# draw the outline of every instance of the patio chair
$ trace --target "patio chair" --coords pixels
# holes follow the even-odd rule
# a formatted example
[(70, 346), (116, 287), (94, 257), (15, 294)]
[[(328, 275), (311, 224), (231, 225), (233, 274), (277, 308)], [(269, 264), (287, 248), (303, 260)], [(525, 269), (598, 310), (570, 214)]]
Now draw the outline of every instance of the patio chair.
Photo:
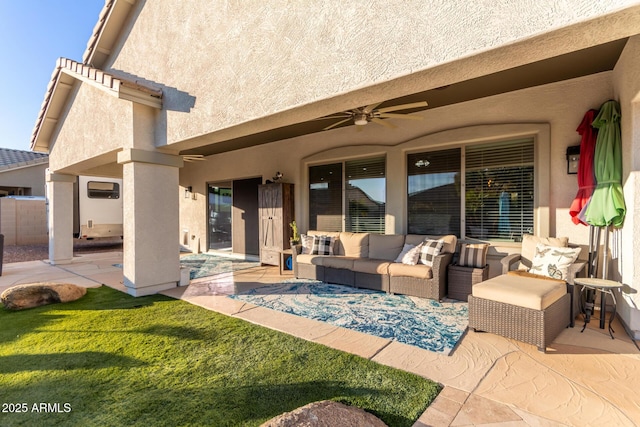
[[(531, 236), (524, 236), (521, 254), (507, 256), (503, 261), (503, 274), (475, 285), (469, 298), (469, 327), (474, 330), (488, 332), (534, 345), (544, 353), (548, 345), (568, 326), (573, 325), (573, 280), (578, 272), (584, 268), (585, 262), (575, 262), (581, 248), (568, 248), (568, 239), (542, 238)], [(553, 256), (563, 261), (562, 274), (556, 273), (559, 262), (544, 264), (544, 256)], [(515, 271), (510, 269), (517, 261), (521, 263)]]

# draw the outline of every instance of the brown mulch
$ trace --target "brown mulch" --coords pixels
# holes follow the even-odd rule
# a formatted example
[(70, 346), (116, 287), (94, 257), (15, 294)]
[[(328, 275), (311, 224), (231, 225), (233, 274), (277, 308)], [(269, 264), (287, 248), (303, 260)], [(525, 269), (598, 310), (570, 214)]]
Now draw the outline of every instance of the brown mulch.
[[(35, 245), (5, 246), (3, 252), (3, 264), (18, 262), (40, 260), (48, 259), (48, 243), (41, 245)], [(105, 239), (83, 240), (74, 240), (74, 255), (85, 253), (92, 253), (122, 250), (122, 239), (118, 238), (103, 238)]]

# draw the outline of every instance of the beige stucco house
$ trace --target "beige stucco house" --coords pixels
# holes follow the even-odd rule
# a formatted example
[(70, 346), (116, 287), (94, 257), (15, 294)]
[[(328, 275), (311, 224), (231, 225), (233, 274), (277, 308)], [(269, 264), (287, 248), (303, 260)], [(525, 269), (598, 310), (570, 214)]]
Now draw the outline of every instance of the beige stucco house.
[[(350, 215), (377, 215), (377, 226), (387, 233), (454, 231), (461, 239), (491, 241), (491, 262), (519, 249), (519, 236), (526, 232), (544, 236), (569, 236), (573, 244), (588, 245), (588, 227), (573, 224), (567, 211), (577, 190), (576, 175), (567, 174), (566, 149), (581, 142), (576, 130), (586, 112), (610, 99), (618, 100), (622, 110), (623, 184), (628, 213), (623, 226), (612, 238), (611, 277), (627, 285), (617, 308), (627, 327), (640, 338), (640, 245), (640, 218), (635, 214), (640, 198), (640, 2), (627, 0), (597, 1), (578, 0), (448, 1), (407, 1), (385, 2), (301, 1), (107, 0), (81, 62), (61, 58), (56, 66), (32, 137), (32, 150), (50, 153), (50, 258), (53, 263), (72, 262), (71, 184), (77, 174), (123, 177), (124, 214), (124, 276), (131, 295), (144, 295), (175, 286), (179, 279), (179, 242), (197, 250), (222, 249), (249, 256), (257, 251), (256, 187), (280, 171), (295, 188), (295, 217), (301, 230), (324, 227), (355, 229)], [(320, 119), (369, 105), (383, 117), (364, 117), (361, 126), (341, 117)], [(391, 106), (424, 101), (429, 105), (396, 111), (422, 120), (385, 116)], [(367, 192), (366, 204), (355, 199)]]

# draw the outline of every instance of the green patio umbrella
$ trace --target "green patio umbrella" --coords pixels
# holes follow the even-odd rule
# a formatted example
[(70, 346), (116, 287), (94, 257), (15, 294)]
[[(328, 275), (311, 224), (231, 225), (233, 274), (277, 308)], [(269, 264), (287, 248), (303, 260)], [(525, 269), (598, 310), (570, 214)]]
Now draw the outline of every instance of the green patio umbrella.
[(592, 126), (598, 129), (594, 159), (594, 171), (597, 185), (592, 196), (586, 212), (586, 220), (588, 224), (601, 227), (612, 225), (616, 227), (622, 226), (626, 210), (621, 184), (622, 170), (621, 135), (620, 128), (620, 110), (618, 102), (612, 100), (604, 103), (593, 122)]

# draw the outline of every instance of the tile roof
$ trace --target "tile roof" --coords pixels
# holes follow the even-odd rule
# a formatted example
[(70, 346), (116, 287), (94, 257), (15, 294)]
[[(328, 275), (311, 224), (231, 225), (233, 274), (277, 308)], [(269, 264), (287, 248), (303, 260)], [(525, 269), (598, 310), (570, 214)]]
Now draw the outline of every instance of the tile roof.
[(48, 162), (48, 155), (46, 154), (29, 151), (4, 148), (0, 148), (0, 170), (12, 169), (14, 168), (28, 166), (34, 164), (39, 164)]

